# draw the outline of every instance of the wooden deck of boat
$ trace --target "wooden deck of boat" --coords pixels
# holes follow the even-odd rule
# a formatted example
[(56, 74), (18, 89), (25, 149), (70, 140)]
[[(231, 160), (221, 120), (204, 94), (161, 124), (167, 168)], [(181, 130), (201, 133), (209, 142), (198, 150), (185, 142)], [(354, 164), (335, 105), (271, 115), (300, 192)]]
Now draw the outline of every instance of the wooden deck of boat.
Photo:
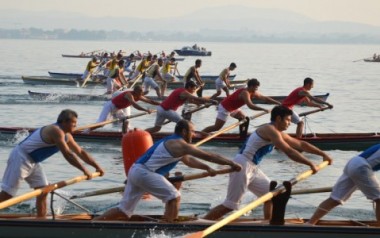
[[(173, 223), (168, 223), (160, 220), (158, 216), (142, 216), (134, 215), (131, 221), (91, 221), (92, 216), (83, 214), (73, 215), (57, 216), (55, 220), (49, 219), (37, 219), (31, 216), (24, 217), (15, 215), (14, 216), (5, 214), (0, 216), (0, 225), (1, 237), (15, 237), (19, 238), (40, 237), (58, 238), (65, 237), (89, 237), (93, 238), (108, 237), (152, 237), (152, 235), (165, 235), (168, 237), (180, 236), (205, 229), (216, 222), (192, 217), (181, 217), (180, 221)], [(352, 221), (346, 220), (332, 221), (324, 220), (315, 226), (310, 226), (304, 225), (304, 220), (300, 219), (286, 219), (285, 225), (270, 225), (267, 220), (259, 220), (242, 218), (220, 228), (221, 229), (206, 237), (228, 238), (233, 237), (250, 238), (254, 237), (275, 238), (302, 238), (306, 237), (311, 238), (334, 238), (338, 237), (361, 238), (379, 237), (380, 230), (375, 221)]]

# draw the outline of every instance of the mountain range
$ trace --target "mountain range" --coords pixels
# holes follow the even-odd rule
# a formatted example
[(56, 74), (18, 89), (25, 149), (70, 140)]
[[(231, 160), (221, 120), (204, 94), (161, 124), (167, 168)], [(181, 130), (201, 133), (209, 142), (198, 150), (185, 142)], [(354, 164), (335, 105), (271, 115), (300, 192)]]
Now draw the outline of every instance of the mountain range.
[(210, 34), (215, 36), (220, 35), (231, 34), (242, 37), (246, 37), (252, 35), (266, 37), (283, 37), (308, 38), (329, 36), (333, 35), (338, 38), (357, 37), (365, 37), (380, 42), (380, 27), (366, 24), (352, 22), (330, 21), (318, 21), (303, 15), (290, 11), (275, 9), (254, 8), (244, 6), (233, 5), (228, 6), (209, 8), (204, 8), (179, 17), (171, 17), (168, 11), (160, 18), (153, 19), (145, 18), (143, 12), (140, 18), (132, 17), (128, 17), (128, 10), (125, 17), (91, 17), (75, 13), (57, 12), (34, 12), (14, 10), (0, 10), (1, 17), (0, 28), (5, 29), (38, 28), (46, 30), (61, 29), (65, 29), (88, 30), (97, 31), (101, 30), (110, 31), (116, 30), (126, 32), (139, 32), (143, 33), (152, 32), (168, 33), (169, 34), (174, 32)]

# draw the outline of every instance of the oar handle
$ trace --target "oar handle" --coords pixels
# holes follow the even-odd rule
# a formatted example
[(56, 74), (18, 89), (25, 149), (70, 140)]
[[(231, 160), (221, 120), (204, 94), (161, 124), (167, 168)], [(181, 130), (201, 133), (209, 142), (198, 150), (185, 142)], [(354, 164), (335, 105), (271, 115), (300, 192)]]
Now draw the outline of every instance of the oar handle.
[(191, 114), (201, 110), (205, 108), (207, 108), (211, 106), (212, 105), (214, 104), (211, 103), (207, 103), (203, 105), (198, 107), (195, 109), (185, 112), (183, 113), (186, 114)]
[(332, 109), (329, 107), (325, 107), (317, 109), (311, 111), (305, 112), (299, 114), (300, 117), (312, 114), (317, 112), (322, 111), (329, 109)]
[[(125, 188), (125, 186), (121, 186), (117, 187), (104, 189), (88, 192), (78, 195), (71, 196), (70, 199), (82, 198), (87, 197), (101, 195), (106, 194), (119, 192), (123, 192)], [(207, 177), (212, 175), (208, 172), (204, 172), (200, 173), (187, 175), (184, 175), (172, 177), (170, 177), (167, 179), (171, 182), (175, 182), (192, 180)], [(233, 168), (229, 168), (225, 169), (217, 170), (215, 174), (218, 175), (233, 172)]]
[(120, 192), (124, 191), (125, 186), (120, 186), (112, 188), (104, 189), (88, 192), (78, 195), (71, 196), (70, 199), (82, 198), (87, 197), (100, 195), (112, 193)]
[[(222, 129), (215, 133), (201, 140), (194, 145), (197, 146), (198, 146), (204, 143), (221, 134), (238, 126), (246, 122), (248, 120), (244, 119), (231, 125), (223, 129)], [(257, 118), (263, 115), (267, 114), (267, 112), (262, 112), (248, 118), (251, 120)]]
[(136, 79), (135, 79), (133, 83), (129, 88), (133, 88), (135, 84), (139, 81), (143, 74), (144, 73), (140, 73)]
[(332, 187), (322, 187), (320, 188), (303, 189), (295, 190), (291, 191), (291, 195), (300, 195), (304, 194), (319, 193), (330, 192), (332, 191)]
[[(24, 194), (16, 197), (12, 198), (0, 203), (0, 210), (2, 209), (16, 204), (40, 195), (42, 194), (46, 194), (57, 189), (88, 179), (88, 176), (84, 175), (80, 176), (78, 176), (74, 178), (67, 180), (62, 181), (52, 184), (48, 185), (44, 187)], [(92, 174), (92, 178), (100, 176), (100, 172), (96, 172)]]
[[(186, 175), (177, 176), (168, 178), (169, 181), (171, 182), (175, 182), (192, 180), (207, 177), (212, 175), (208, 172), (203, 172), (201, 173)], [(215, 174), (217, 174), (215, 175), (230, 173), (235, 171), (231, 168), (229, 168), (225, 169), (217, 170)]]
[[(129, 119), (141, 116), (148, 114), (148, 112), (143, 112), (132, 115), (123, 117), (109, 120), (103, 121), (104, 122), (95, 123), (88, 125), (76, 128), (75, 131), (81, 131), (87, 129), (99, 127), (115, 122), (127, 119)], [(152, 113), (156, 112), (156, 110), (153, 110)]]

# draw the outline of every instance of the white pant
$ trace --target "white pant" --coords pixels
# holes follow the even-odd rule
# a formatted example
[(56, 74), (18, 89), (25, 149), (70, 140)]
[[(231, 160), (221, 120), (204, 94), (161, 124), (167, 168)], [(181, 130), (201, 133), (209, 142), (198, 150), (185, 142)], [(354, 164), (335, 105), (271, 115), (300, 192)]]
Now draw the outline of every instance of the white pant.
[(221, 91), (224, 87), (228, 87), (227, 86), (223, 80), (222, 80), (218, 77), (215, 81), (216, 90), (219, 91)]
[(144, 165), (140, 164), (134, 164), (129, 171), (128, 178), (123, 197), (118, 207), (122, 211), (129, 217), (133, 214), (133, 212), (142, 196), (146, 192), (160, 199), (165, 203), (180, 196), (180, 192), (163, 176), (157, 173), (151, 171), (147, 169)]
[(105, 103), (101, 112), (96, 122), (102, 122), (114, 117), (119, 118), (124, 117), (130, 115), (130, 107), (125, 108), (123, 109), (119, 109), (115, 107), (111, 100)]
[(234, 161), (242, 166), (241, 171), (237, 172), (233, 172), (229, 174), (230, 177), (227, 192), (227, 196), (222, 205), (230, 209), (237, 210), (239, 207), (242, 198), (247, 189), (257, 196), (261, 196), (268, 192), (269, 192), (269, 188), (270, 182), (269, 178), (259, 169), (260, 168), (243, 155), (239, 154), (234, 158)]
[(149, 92), (151, 88), (156, 89), (159, 87), (158, 85), (153, 78), (149, 77), (145, 77), (143, 81), (144, 92)]
[(182, 118), (176, 111), (170, 110), (164, 110), (161, 106), (157, 106), (157, 110), (156, 117), (155, 126), (162, 126), (166, 118), (167, 119), (171, 121), (176, 123), (182, 119)]
[(163, 79), (169, 82), (174, 81), (179, 81), (173, 74), (169, 73), (166, 73), (162, 74)]
[(6, 169), (3, 176), (1, 189), (6, 192), (12, 196), (15, 196), (20, 186), (21, 181), (25, 180), (31, 188), (35, 188), (47, 186), (48, 182), (40, 163), (36, 163), (17, 145), (12, 151), (9, 156)]
[(346, 165), (342, 174), (334, 186), (330, 197), (334, 200), (341, 203), (341, 204), (348, 200), (354, 191), (358, 189), (370, 200), (375, 200), (380, 199), (380, 185), (371, 167), (365, 159), (361, 157), (357, 156), (349, 161)]
[(237, 109), (231, 112), (227, 111), (222, 105), (223, 104), (219, 104), (218, 107), (217, 119), (219, 119), (225, 122), (226, 122), (229, 115), (233, 116), (240, 112), (242, 110), (238, 109)]

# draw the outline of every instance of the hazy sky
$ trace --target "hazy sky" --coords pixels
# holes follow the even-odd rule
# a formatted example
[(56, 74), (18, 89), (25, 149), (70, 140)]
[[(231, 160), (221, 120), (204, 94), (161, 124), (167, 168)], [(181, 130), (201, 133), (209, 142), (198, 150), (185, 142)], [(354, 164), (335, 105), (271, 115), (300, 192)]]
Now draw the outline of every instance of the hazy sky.
[(0, 0), (0, 9), (17, 9), (31, 11), (39, 11), (52, 10), (56, 11), (80, 13), (92, 16), (127, 16), (147, 18), (158, 18), (162, 16), (180, 16), (201, 8), (229, 5), (233, 4), (259, 8), (273, 8), (289, 10), (305, 15), (314, 19), (323, 21), (330, 20), (348, 21), (364, 23), (380, 26), (380, 0), (232, 0), (164, 0), (160, 1), (156, 0), (114, 0), (112, 1), (100, 0)]

